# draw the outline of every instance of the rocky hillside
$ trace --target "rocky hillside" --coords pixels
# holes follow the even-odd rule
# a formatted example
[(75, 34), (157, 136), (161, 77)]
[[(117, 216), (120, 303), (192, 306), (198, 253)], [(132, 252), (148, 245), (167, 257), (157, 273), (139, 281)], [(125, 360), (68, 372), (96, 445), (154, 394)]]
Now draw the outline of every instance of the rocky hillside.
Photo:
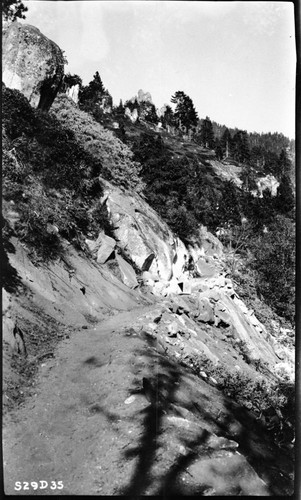
[[(15, 88), (16, 77), (5, 79), (3, 90), (3, 292), (4, 428), (5, 488), (6, 494), (24, 494), (22, 484), (30, 477), (42, 482), (63, 481), (63, 494), (165, 494), (171, 492), (212, 495), (291, 495), (293, 490), (294, 396), (294, 333), (288, 322), (277, 315), (245, 286), (242, 272), (232, 274), (231, 257), (240, 267), (245, 262), (198, 221), (193, 231), (180, 238), (179, 225), (164, 210), (164, 197), (159, 203), (150, 189), (151, 180), (145, 173), (146, 160), (137, 145), (137, 129), (129, 125), (127, 134), (133, 136), (126, 144), (66, 97), (47, 93), (47, 107), (30, 97), (47, 82), (58, 52), (55, 46), (53, 58), (47, 61), (45, 74), (33, 76), (30, 59), (24, 76)], [(188, 140), (181, 141), (166, 132), (162, 135), (170, 155), (186, 159), (190, 154), (220, 193), (226, 181), (238, 178), (235, 164), (224, 173), (224, 164), (209, 151)], [(18, 54), (34, 45), (52, 44), (32, 27), (15, 23), (6, 32), (7, 54), (18, 39)], [(45, 60), (45, 50), (35, 52), (35, 65)], [(8, 74), (12, 66), (4, 57), (4, 75)], [(31, 80), (32, 94), (26, 91)]]

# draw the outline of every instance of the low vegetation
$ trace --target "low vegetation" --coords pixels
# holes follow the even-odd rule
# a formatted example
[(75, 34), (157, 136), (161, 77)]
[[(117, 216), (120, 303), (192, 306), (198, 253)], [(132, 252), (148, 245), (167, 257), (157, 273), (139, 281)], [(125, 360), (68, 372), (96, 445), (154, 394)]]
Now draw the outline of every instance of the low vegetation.
[[(294, 384), (290, 382), (271, 381), (268, 376), (263, 377), (259, 376), (255, 379), (248, 375), (240, 371), (230, 369), (224, 365), (215, 365), (204, 355), (196, 354), (191, 356), (188, 362), (194, 373), (199, 374), (204, 371), (208, 377), (213, 377), (219, 387), (224, 393), (228, 397), (252, 411), (272, 432), (275, 440), (280, 444), (283, 442), (288, 443), (294, 439), (295, 416), (295, 391)], [(270, 422), (272, 417), (273, 424)]]
[(32, 109), (24, 96), (17, 91), (4, 88), (2, 105), (3, 115), (3, 198), (11, 202), (20, 216), (16, 229), (17, 236), (30, 247), (34, 260), (56, 258), (62, 251), (60, 235), (79, 246), (84, 235), (97, 236), (100, 229), (104, 228), (110, 230), (106, 212), (98, 203), (103, 190), (99, 177), (102, 166), (100, 161), (82, 147), (72, 131), (62, 126), (55, 117), (39, 110)]
[(120, 186), (140, 192), (143, 188), (143, 184), (139, 175), (141, 167), (137, 162), (133, 161), (133, 152), (124, 144), (111, 132), (107, 130), (89, 114), (79, 109), (72, 101), (62, 94), (54, 102), (51, 109), (51, 115), (57, 119), (61, 126), (73, 132), (75, 138), (87, 154), (91, 155), (93, 159), (99, 166), (99, 173), (106, 179)]

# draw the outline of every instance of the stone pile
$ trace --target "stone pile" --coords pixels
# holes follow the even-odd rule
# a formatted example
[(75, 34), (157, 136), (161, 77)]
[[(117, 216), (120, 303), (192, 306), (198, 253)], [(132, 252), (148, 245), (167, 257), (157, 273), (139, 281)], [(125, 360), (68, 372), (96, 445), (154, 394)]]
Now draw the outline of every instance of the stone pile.
[[(181, 350), (190, 353), (195, 349), (204, 353), (215, 363), (217, 358), (200, 338), (196, 339), (190, 330), (195, 330), (196, 325), (218, 328), (222, 332), (227, 331), (227, 335), (232, 337), (233, 342), (240, 343), (244, 349), (245, 357), (249, 363), (264, 362), (271, 366), (283, 359), (275, 350), (276, 342), (256, 317), (253, 310), (249, 310), (234, 290), (232, 282), (223, 269), (223, 247), (219, 240), (204, 227), (200, 227), (198, 234), (187, 246), (171, 232), (169, 228), (137, 193), (126, 192), (104, 180), (105, 189), (102, 203), (106, 206), (112, 227), (113, 238), (101, 233), (96, 241), (86, 240), (87, 245), (99, 264), (104, 264), (113, 254), (117, 262), (122, 282), (131, 288), (143, 287), (155, 296), (169, 301), (174, 300), (183, 307), (183, 302), (190, 305), (188, 314), (177, 315), (169, 321), (165, 315), (152, 331), (158, 335), (158, 328), (165, 345), (179, 346)], [(133, 266), (139, 270), (137, 277)], [(120, 251), (126, 259), (120, 256)]]
[(180, 357), (184, 351), (188, 355), (194, 352), (202, 352), (215, 364), (218, 358), (203, 341), (203, 337), (195, 333), (196, 327), (216, 328), (244, 350), (244, 358), (249, 363), (264, 363), (273, 368), (279, 364), (277, 373), (283, 378), (292, 378), (293, 362), (291, 357), (258, 320), (253, 310), (249, 310), (234, 290), (232, 281), (227, 275), (223, 267), (223, 247), (219, 240), (204, 227), (200, 227), (198, 234), (187, 246), (171, 232), (169, 228), (137, 193), (125, 192), (104, 180), (105, 190), (102, 202), (106, 206), (112, 227), (113, 238), (101, 233), (96, 241), (86, 240), (87, 245), (96, 261), (102, 265), (113, 256), (118, 267), (121, 281), (132, 289), (139, 286), (147, 290), (156, 297), (160, 297), (168, 302), (175, 300), (184, 310), (189, 302), (189, 313), (179, 314), (172, 310), (173, 318), (164, 316), (160, 322), (148, 327), (149, 332), (161, 338), (165, 347), (172, 346), (177, 347), (175, 356)]

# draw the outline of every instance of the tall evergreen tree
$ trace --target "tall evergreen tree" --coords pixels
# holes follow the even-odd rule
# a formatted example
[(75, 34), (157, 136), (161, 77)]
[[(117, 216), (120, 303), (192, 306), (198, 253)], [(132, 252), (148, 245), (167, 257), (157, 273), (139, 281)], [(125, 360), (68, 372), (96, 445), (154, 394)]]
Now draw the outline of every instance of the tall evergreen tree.
[(223, 158), (223, 150), (222, 148), (220, 139), (216, 139), (215, 142), (215, 153), (218, 160), (222, 160)]
[(220, 225), (230, 226), (240, 224), (242, 212), (240, 199), (239, 194), (239, 190), (232, 181), (226, 181), (223, 185), (221, 192), (221, 197), (219, 203), (217, 214)]
[(157, 114), (156, 109), (153, 103), (146, 101), (144, 101), (140, 103), (139, 108), (139, 116), (141, 116), (146, 122), (157, 124), (159, 120)]
[(212, 123), (209, 117), (207, 116), (206, 118), (202, 120), (200, 133), (198, 137), (200, 142), (204, 147), (208, 148), (213, 149), (215, 145), (215, 142), (213, 130)]
[(280, 178), (284, 175), (289, 175), (292, 166), (285, 149), (282, 149), (278, 159), (275, 174), (278, 178)]
[(161, 122), (164, 129), (168, 128), (168, 126), (175, 126), (175, 122), (174, 113), (172, 109), (169, 105), (167, 105), (164, 112), (163, 116), (161, 118)]
[(86, 111), (91, 111), (97, 105), (102, 104), (103, 97), (111, 98), (110, 94), (105, 88), (102, 81), (98, 71), (94, 74), (92, 82), (91, 80), (88, 86), (84, 86), (81, 90), (79, 94), (79, 101), (80, 107)]
[(232, 149), (231, 154), (235, 160), (241, 163), (245, 163), (249, 161), (250, 157), (250, 154), (248, 140), (248, 135), (246, 131), (244, 131), (238, 130), (235, 134), (233, 138), (232, 145)]
[(240, 177), (243, 183), (242, 186), (246, 192), (250, 192), (257, 189), (256, 179), (256, 175), (254, 169), (248, 164), (244, 164)]
[(196, 127), (198, 122), (198, 116), (194, 106), (193, 102), (190, 97), (186, 95), (183, 91), (177, 91), (171, 99), (172, 103), (176, 104), (174, 116), (177, 127), (184, 132), (188, 133), (188, 132)]
[(279, 186), (277, 190), (276, 203), (276, 207), (280, 213), (286, 216), (293, 217), (293, 212), (295, 205), (295, 200), (292, 185), (288, 174), (284, 174), (281, 178)]
[(223, 156), (226, 158), (228, 158), (230, 153), (231, 141), (232, 140), (230, 132), (228, 128), (226, 128), (222, 135), (221, 140), (221, 147), (223, 152)]

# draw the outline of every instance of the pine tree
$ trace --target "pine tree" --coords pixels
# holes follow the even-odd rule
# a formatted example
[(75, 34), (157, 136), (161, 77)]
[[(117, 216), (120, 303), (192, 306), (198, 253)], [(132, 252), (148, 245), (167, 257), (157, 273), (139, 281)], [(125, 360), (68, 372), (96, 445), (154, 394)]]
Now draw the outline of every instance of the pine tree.
[(226, 181), (223, 186), (221, 192), (221, 198), (219, 202), (218, 213), (218, 219), (220, 224), (226, 226), (236, 225), (240, 225), (241, 221), (241, 215), (242, 211), (241, 208), (241, 203), (239, 197), (239, 190), (232, 181)]
[(291, 182), (288, 174), (284, 174), (281, 178), (279, 186), (277, 190), (276, 203), (276, 207), (281, 214), (288, 216), (293, 216), (293, 211), (295, 206), (295, 202), (293, 190)]
[(86, 111), (90, 111), (97, 104), (101, 104), (103, 96), (110, 96), (109, 92), (105, 88), (102, 81), (98, 71), (94, 75), (92, 80), (88, 85), (83, 87), (80, 92), (79, 97), (79, 101), (80, 107)]
[(124, 116), (125, 108), (123, 104), (122, 99), (120, 99), (119, 105), (115, 107), (114, 108), (113, 113), (114, 111), (114, 116), (117, 118), (123, 118)]
[(223, 158), (223, 150), (221, 145), (221, 141), (218, 139), (216, 139), (215, 142), (215, 151), (216, 157), (218, 160), (222, 160)]
[(175, 120), (173, 111), (171, 107), (167, 105), (165, 109), (164, 115), (161, 117), (161, 121), (163, 128), (167, 129), (168, 127), (175, 126)]
[(207, 148), (213, 149), (215, 145), (215, 141), (214, 136), (212, 123), (209, 117), (208, 116), (203, 120), (202, 121), (201, 126), (201, 130), (199, 136), (199, 140), (202, 145), (203, 146)]
[(232, 149), (231, 154), (235, 160), (241, 163), (245, 163), (249, 161), (250, 157), (250, 154), (248, 142), (248, 135), (246, 131), (244, 131), (238, 130), (235, 134), (233, 138), (232, 145)]
[(151, 103), (146, 101), (140, 102), (138, 114), (147, 122), (157, 124), (159, 120), (157, 114), (155, 106)]
[(292, 166), (285, 149), (282, 149), (277, 162), (275, 175), (279, 178), (280, 178), (285, 175), (289, 175), (289, 174), (291, 170)]
[(257, 190), (256, 177), (254, 169), (248, 164), (244, 164), (240, 177), (243, 183), (242, 186), (246, 192), (250, 192), (254, 190)]
[(177, 128), (184, 132), (188, 133), (189, 131), (194, 129), (197, 125), (198, 121), (198, 117), (192, 101), (190, 97), (186, 95), (183, 91), (177, 91), (171, 99), (172, 103), (176, 104), (174, 116)]
[(229, 156), (230, 152), (231, 140), (232, 140), (230, 132), (228, 128), (226, 128), (221, 138), (221, 147), (223, 151), (223, 156), (227, 159)]

